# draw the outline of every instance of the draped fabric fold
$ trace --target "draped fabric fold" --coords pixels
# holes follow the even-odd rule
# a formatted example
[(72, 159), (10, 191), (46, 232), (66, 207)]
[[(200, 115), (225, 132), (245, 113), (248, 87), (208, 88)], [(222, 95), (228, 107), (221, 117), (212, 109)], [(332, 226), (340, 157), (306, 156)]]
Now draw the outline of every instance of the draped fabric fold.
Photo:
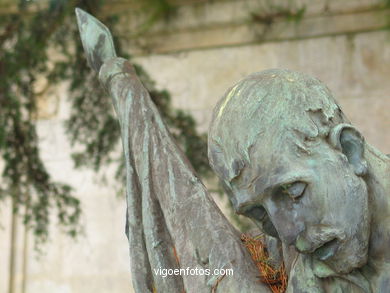
[[(222, 214), (195, 173), (187, 159), (171, 137), (148, 93), (138, 79), (130, 63), (123, 58), (114, 58), (105, 62), (100, 70), (99, 79), (112, 96), (114, 105), (120, 124), (127, 171), (127, 233), (130, 247), (131, 267), (134, 288), (137, 293), (153, 292), (154, 288), (158, 292), (271, 292), (266, 286), (258, 281), (258, 273), (248, 253), (242, 245), (239, 234)], [(157, 269), (176, 269), (210, 269), (210, 275), (194, 275), (182, 273), (181, 275), (164, 277), (157, 273)], [(214, 269), (233, 269), (233, 275), (213, 275)]]

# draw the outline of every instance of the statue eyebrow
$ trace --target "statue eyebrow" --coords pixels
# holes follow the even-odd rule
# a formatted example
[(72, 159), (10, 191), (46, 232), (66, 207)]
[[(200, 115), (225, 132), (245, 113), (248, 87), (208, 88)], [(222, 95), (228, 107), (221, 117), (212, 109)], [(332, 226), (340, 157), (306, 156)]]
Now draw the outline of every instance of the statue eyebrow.
[(232, 173), (232, 177), (230, 178), (228, 178), (228, 182), (231, 183), (232, 183), (232, 181), (236, 179), (241, 175), (243, 170), (244, 170), (245, 166), (245, 162), (242, 160), (234, 160), (232, 166), (231, 165)]
[(228, 180), (229, 184), (233, 183), (231, 182), (237, 179), (241, 175), (244, 168), (243, 166), (242, 168), (236, 169), (236, 171), (234, 177), (233, 177), (229, 179)]
[[(299, 181), (305, 182), (309, 182), (310, 175), (308, 173), (304, 173), (298, 174), (295, 172), (290, 172), (292, 173), (287, 173), (284, 175), (280, 177), (276, 175), (272, 176), (269, 180), (269, 184), (268, 182), (265, 187), (259, 190), (256, 189), (257, 186), (255, 182), (255, 190), (258, 195), (260, 195), (268, 193), (274, 191), (284, 185), (292, 183)], [(254, 180), (259, 180), (257, 179), (261, 176), (257, 176)]]

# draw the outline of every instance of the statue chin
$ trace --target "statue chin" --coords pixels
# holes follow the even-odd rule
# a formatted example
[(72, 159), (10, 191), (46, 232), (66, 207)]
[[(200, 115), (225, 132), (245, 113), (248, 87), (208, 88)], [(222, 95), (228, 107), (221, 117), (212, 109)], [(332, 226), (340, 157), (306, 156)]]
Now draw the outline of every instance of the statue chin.
[[(335, 277), (351, 273), (354, 270), (362, 267), (367, 263), (368, 255), (368, 245), (365, 247), (360, 246), (360, 247), (354, 249), (355, 245), (353, 244), (344, 245), (334, 258), (326, 261), (323, 261), (313, 257), (312, 268), (315, 275), (320, 278)], [(352, 250), (358, 252), (352, 255), (347, 252)], [(342, 251), (343, 249), (348, 251)]]
[(364, 266), (367, 262), (368, 257), (367, 253), (365, 254), (362, 253), (360, 256), (354, 255), (352, 259), (347, 262), (346, 262), (339, 260), (333, 265), (332, 266), (338, 274), (347, 274), (352, 272), (353, 270), (358, 269)]

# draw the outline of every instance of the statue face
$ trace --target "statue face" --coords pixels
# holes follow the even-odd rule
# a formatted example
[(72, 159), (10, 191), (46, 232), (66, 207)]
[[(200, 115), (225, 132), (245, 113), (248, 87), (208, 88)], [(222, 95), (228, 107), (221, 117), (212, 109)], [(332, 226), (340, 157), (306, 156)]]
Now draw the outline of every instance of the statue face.
[(250, 217), (269, 234), (276, 234), (286, 245), (294, 245), (298, 251), (308, 254), (320, 261), (314, 262), (320, 265), (324, 263), (333, 270), (333, 274), (347, 273), (356, 268), (366, 264), (367, 258), (369, 235), (369, 217), (367, 188), (363, 179), (356, 175), (346, 156), (334, 149), (325, 141), (321, 139), (311, 142), (310, 153), (300, 152), (293, 144), (282, 142), (270, 139), (262, 139), (265, 143), (257, 142), (249, 151), (250, 163), (245, 166), (238, 172), (236, 177), (225, 181), (228, 187), (231, 199), (236, 212)]

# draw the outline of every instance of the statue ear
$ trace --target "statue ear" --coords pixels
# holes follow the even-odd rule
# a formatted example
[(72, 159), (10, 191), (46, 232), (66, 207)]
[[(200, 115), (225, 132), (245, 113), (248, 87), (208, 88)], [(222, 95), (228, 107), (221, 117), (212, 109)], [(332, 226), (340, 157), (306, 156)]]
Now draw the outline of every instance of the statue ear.
[(364, 139), (358, 130), (351, 125), (347, 124), (339, 124), (330, 130), (329, 138), (331, 145), (341, 152), (347, 157), (348, 161), (352, 166), (357, 176), (364, 176), (367, 172), (367, 164), (364, 158)]

